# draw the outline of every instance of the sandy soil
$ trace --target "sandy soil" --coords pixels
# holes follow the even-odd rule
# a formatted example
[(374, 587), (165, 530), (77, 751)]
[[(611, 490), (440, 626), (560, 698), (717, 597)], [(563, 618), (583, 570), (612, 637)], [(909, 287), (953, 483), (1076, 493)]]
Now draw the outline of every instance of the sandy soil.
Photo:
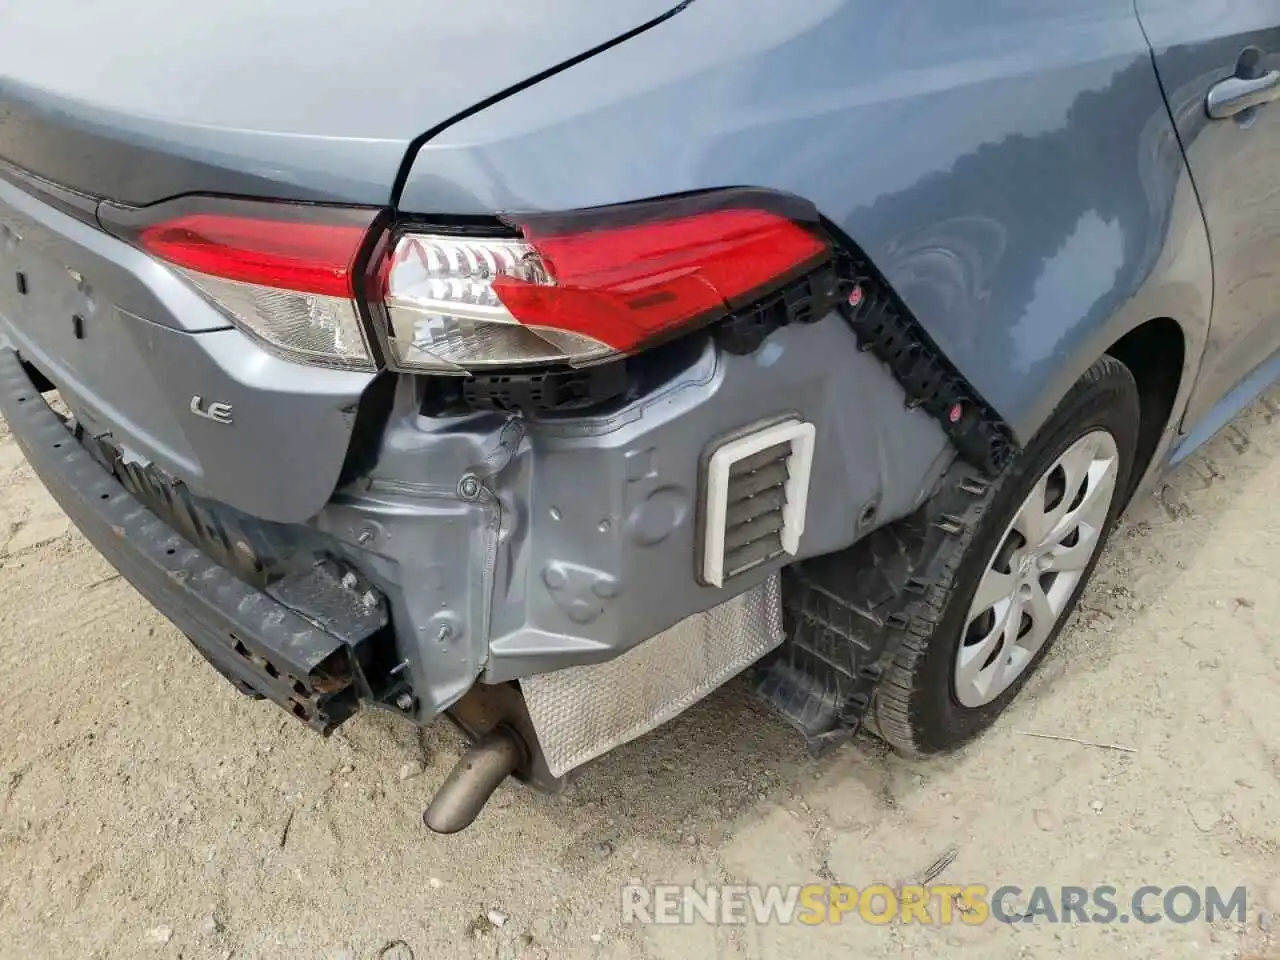
[[(589, 767), (569, 793), (554, 799), (504, 787), (474, 829), (452, 839), (433, 837), (420, 825), (421, 810), (462, 746), (443, 723), (423, 734), (391, 718), (362, 714), (325, 742), (271, 707), (242, 699), (75, 533), (36, 482), (0, 422), (0, 801), (0, 957), (246, 958), (622, 957), (973, 956), (1276, 957), (1280, 906), (1280, 516), (1280, 404), (1260, 403), (1130, 512), (1076, 618), (1043, 670), (998, 728), (956, 757), (910, 765), (863, 739), (817, 762), (806, 758), (796, 738), (733, 683), (665, 728)], [(939, 881), (970, 883), (1248, 886), (1246, 923), (1090, 926), (874, 927), (854, 920), (837, 927), (634, 927), (620, 924), (617, 887), (632, 877), (652, 882), (898, 882), (913, 877), (951, 848), (957, 855)], [(1128, 746), (1132, 754), (1027, 736), (1042, 731)]]

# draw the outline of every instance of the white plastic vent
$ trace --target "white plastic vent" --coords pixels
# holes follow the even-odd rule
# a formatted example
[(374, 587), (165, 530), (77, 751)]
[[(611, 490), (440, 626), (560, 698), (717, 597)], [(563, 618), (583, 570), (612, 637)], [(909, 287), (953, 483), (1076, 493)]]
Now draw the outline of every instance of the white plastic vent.
[(812, 423), (792, 419), (766, 427), (721, 445), (709, 458), (706, 477), (702, 579), (709, 584), (721, 587), (727, 579), (784, 554), (796, 555), (804, 528), (816, 430)]

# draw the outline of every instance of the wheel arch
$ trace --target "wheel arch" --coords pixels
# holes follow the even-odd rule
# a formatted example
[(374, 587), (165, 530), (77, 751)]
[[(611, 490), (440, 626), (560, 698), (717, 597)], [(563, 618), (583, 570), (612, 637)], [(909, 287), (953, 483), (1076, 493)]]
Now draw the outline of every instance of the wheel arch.
[(1186, 368), (1187, 341), (1181, 325), (1171, 317), (1155, 317), (1132, 329), (1106, 349), (1105, 353), (1125, 364), (1134, 377), (1139, 390), (1140, 420), (1135, 465), (1128, 490), (1123, 492), (1126, 499), (1132, 495), (1155, 462), (1163, 441), (1177, 432), (1178, 417), (1175, 412), (1183, 384), (1191, 379)]
[(1140, 395), (1140, 426), (1135, 466), (1125, 495), (1128, 501), (1151, 485), (1163, 471), (1170, 452), (1180, 434), (1181, 420), (1194, 384), (1208, 327), (1207, 316), (1179, 314), (1173, 311), (1124, 311), (1061, 363), (1041, 393), (1042, 416), (1037, 413), (1037, 422), (1044, 422), (1073, 385), (1101, 357), (1108, 354), (1126, 365), (1136, 379)]

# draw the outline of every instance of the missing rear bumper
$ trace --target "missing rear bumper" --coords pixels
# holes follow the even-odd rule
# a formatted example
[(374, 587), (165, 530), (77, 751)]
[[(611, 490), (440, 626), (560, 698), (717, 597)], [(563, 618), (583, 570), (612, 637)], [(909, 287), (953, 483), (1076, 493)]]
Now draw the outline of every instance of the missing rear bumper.
[[(324, 568), (278, 582), (271, 589), (275, 596), (251, 587), (215, 563), (144, 506), (82, 447), (37, 391), (14, 350), (0, 349), (0, 410), (38, 477), (85, 536), (154, 606), (184, 632), (212, 664), (240, 688), (267, 697), (313, 729), (326, 734), (356, 711), (361, 688), (360, 663), (388, 621), (381, 599), (367, 605), (344, 593), (340, 579)], [(299, 606), (283, 602), (292, 596)]]

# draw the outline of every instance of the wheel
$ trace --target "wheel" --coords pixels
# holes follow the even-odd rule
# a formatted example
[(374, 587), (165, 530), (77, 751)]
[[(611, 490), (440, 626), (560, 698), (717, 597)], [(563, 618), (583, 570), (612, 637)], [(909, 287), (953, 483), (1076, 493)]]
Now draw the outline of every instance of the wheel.
[(872, 701), (874, 731), (902, 753), (919, 756), (955, 748), (984, 730), (1007, 707), (1047, 653), (1087, 583), (1127, 496), (1139, 424), (1139, 397), (1133, 377), (1121, 362), (1104, 356), (1074, 385), (1047, 423), (974, 505), (974, 522), (940, 549), (947, 553), (933, 568), (945, 572), (929, 583), (912, 613), (905, 635)]

